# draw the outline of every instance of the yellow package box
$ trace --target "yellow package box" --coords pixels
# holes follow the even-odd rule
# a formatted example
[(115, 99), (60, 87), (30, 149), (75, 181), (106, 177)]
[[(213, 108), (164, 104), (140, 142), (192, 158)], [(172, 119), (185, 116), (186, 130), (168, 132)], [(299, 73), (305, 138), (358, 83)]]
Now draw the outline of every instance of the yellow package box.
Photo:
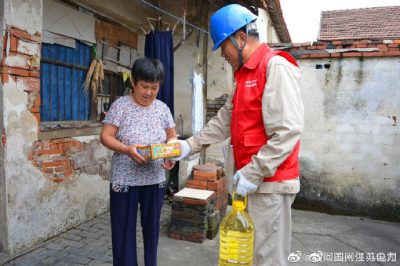
[(153, 159), (167, 158), (176, 157), (181, 155), (180, 143), (163, 143), (161, 144), (152, 144), (147, 146), (139, 147), (137, 149), (138, 153), (143, 156), (146, 160), (150, 159), (155, 160)]

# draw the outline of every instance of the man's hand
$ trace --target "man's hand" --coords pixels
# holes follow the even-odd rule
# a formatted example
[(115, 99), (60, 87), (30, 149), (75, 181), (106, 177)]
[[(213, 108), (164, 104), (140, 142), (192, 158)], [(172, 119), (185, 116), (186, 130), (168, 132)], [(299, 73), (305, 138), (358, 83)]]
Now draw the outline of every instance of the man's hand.
[(252, 193), (256, 191), (258, 187), (258, 186), (254, 184), (247, 180), (247, 178), (238, 171), (232, 177), (234, 188), (236, 187), (236, 191), (239, 195), (244, 196), (245, 196), (249, 193)]
[(189, 155), (191, 151), (190, 145), (189, 145), (187, 141), (183, 140), (182, 140), (175, 139), (168, 142), (169, 143), (180, 143), (181, 155), (177, 157), (169, 158), (174, 161), (179, 161), (183, 159)]

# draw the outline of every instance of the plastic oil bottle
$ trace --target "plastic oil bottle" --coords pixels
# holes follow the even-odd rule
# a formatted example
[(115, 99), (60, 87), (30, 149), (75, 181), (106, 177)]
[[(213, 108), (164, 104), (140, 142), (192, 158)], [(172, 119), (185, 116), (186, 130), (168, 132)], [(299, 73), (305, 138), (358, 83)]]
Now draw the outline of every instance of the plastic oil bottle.
[(235, 197), (239, 198), (234, 191), (232, 198), (232, 211), (222, 220), (220, 227), (220, 243), (219, 266), (234, 265), (244, 265), (253, 266), (253, 254), (254, 232), (254, 225), (252, 220), (245, 210), (247, 202), (247, 197), (239, 197), (242, 199), (235, 199)]

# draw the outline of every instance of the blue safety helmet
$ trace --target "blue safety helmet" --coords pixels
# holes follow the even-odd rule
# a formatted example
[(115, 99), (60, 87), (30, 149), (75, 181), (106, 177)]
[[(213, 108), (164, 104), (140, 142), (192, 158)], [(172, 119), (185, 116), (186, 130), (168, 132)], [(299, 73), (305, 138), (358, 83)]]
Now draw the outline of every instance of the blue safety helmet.
[(223, 41), (224, 41), (232, 34), (246, 25), (256, 20), (257, 16), (252, 13), (246, 8), (238, 4), (231, 4), (222, 8), (217, 11), (211, 16), (210, 27), (211, 37), (214, 43), (212, 50), (214, 51), (219, 48)]

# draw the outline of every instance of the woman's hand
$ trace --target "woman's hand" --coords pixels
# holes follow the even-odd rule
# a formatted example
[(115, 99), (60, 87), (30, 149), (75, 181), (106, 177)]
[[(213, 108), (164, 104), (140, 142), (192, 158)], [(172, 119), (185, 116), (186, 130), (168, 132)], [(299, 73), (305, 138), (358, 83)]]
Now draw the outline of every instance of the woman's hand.
[(137, 152), (137, 147), (141, 147), (144, 145), (136, 144), (132, 144), (127, 147), (127, 151), (126, 154), (130, 156), (132, 160), (135, 160), (138, 164), (142, 164), (147, 160)]
[(169, 159), (164, 159), (164, 164), (163, 162), (162, 167), (166, 170), (170, 170), (174, 167), (175, 163), (176, 162)]

